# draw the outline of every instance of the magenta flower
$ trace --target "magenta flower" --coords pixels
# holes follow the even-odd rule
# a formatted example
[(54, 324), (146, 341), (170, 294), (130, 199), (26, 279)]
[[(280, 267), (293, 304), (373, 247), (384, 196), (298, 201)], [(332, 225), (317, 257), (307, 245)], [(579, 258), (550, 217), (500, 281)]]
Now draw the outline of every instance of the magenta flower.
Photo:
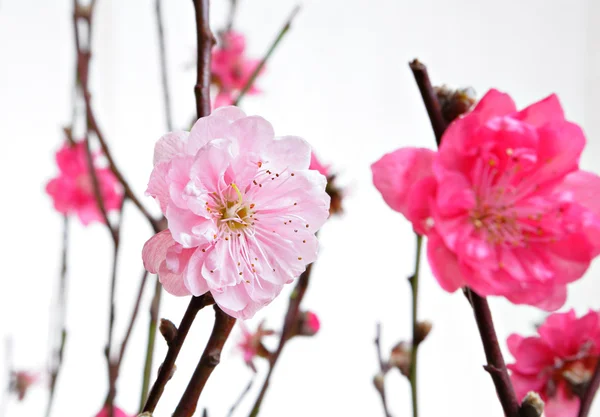
[[(117, 406), (113, 406), (113, 417), (135, 417), (128, 414), (118, 407)], [(109, 410), (108, 406), (104, 406), (100, 412), (95, 416), (98, 417), (108, 417), (109, 415)]]
[(516, 362), (507, 366), (511, 371), (511, 378), (518, 397), (522, 398), (530, 391), (538, 392), (545, 402), (545, 417), (574, 417), (578, 415), (580, 399), (596, 367), (600, 353), (600, 313), (592, 311), (580, 318), (576, 317), (575, 312), (572, 310), (566, 313), (557, 313), (550, 315), (538, 329), (539, 336), (525, 338), (516, 334), (511, 335), (507, 341), (508, 347)]
[(216, 110), (212, 115), (198, 120), (189, 132), (173, 132), (162, 137), (155, 146), (154, 169), (150, 178), (147, 193), (157, 199), (170, 228), (154, 236), (144, 245), (143, 258), (147, 270), (158, 275), (166, 290), (175, 295), (200, 295), (210, 291), (216, 302), (226, 313), (238, 318), (250, 318), (258, 310), (272, 301), (280, 292), (284, 284), (291, 282), (304, 271), (307, 265), (317, 258), (317, 241), (315, 233), (327, 219), (330, 200), (325, 191), (326, 179), (319, 173), (309, 169), (310, 147), (303, 139), (291, 136), (275, 138), (271, 124), (259, 116), (247, 117), (238, 107), (225, 107)]
[(427, 254), (432, 271), (442, 287), (451, 292), (467, 285), (483, 296), (494, 295), (504, 296), (514, 303), (534, 305), (551, 311), (565, 304), (567, 284), (580, 278), (600, 249), (600, 177), (579, 169), (579, 158), (585, 144), (584, 134), (578, 126), (565, 120), (559, 100), (553, 95), (518, 112), (509, 95), (491, 89), (473, 111), (451, 124), (445, 134), (438, 152), (415, 148), (404, 148), (386, 155), (372, 166), (374, 184), (390, 207), (404, 214), (412, 223), (417, 232), (428, 236)]
[[(215, 99), (214, 108), (231, 105), (235, 98), (248, 82), (253, 72), (261, 61), (257, 59), (250, 59), (245, 56), (245, 38), (243, 34), (235, 31), (227, 31), (222, 34), (220, 38), (221, 42), (219, 46), (213, 49), (211, 63), (212, 83), (218, 87), (218, 93)], [(247, 94), (255, 94), (260, 91), (253, 85), (247, 92)]]
[(311, 311), (303, 312), (303, 320), (302, 333), (300, 334), (311, 336), (315, 335), (319, 331), (320, 327), (320, 321), (317, 315)]
[(271, 354), (266, 348), (263, 343), (263, 338), (266, 336), (270, 336), (275, 334), (274, 330), (264, 329), (264, 322), (261, 322), (255, 332), (249, 331), (247, 327), (241, 322), (242, 338), (237, 347), (242, 351), (244, 362), (255, 372), (257, 372), (256, 368), (254, 364), (254, 360), (256, 357), (269, 358)]
[[(77, 214), (81, 222), (85, 225), (95, 221), (105, 222), (98, 207), (94, 192), (92, 178), (89, 173), (85, 146), (85, 142), (79, 142), (74, 145), (65, 144), (56, 154), (56, 161), (60, 171), (57, 177), (49, 181), (46, 187), (46, 191), (53, 199), (55, 209), (62, 214)], [(119, 210), (123, 197), (120, 184), (110, 169), (99, 167), (98, 155), (96, 155), (94, 163), (101, 193), (107, 211)]]
[(17, 396), (19, 401), (22, 401), (25, 397), (28, 391), (34, 384), (38, 383), (40, 379), (40, 375), (36, 372), (20, 371), (14, 371), (11, 373), (10, 388), (11, 392), (14, 392)]

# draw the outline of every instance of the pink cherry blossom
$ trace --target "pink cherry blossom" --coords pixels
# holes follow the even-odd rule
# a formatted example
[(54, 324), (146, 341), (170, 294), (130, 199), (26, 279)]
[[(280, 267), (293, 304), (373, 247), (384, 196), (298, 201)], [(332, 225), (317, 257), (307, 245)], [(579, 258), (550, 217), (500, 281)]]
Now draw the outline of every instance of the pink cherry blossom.
[(242, 351), (245, 363), (255, 372), (257, 372), (254, 362), (255, 357), (269, 358), (271, 354), (266, 348), (263, 343), (263, 338), (266, 336), (270, 336), (275, 334), (274, 330), (264, 329), (264, 322), (261, 322), (256, 331), (252, 332), (245, 326), (243, 322), (240, 322), (240, 326), (242, 331), (242, 338), (237, 347)]
[(16, 393), (19, 401), (23, 400), (31, 386), (39, 382), (40, 378), (39, 374), (35, 372), (21, 371), (13, 371), (11, 374), (10, 388), (12, 392)]
[[(105, 222), (98, 207), (94, 192), (92, 178), (89, 173), (86, 151), (84, 142), (79, 142), (73, 145), (66, 144), (56, 153), (56, 161), (60, 172), (57, 177), (49, 181), (46, 187), (46, 191), (53, 199), (55, 209), (62, 214), (76, 213), (82, 223), (86, 225), (93, 221)], [(96, 174), (106, 210), (110, 211), (119, 209), (123, 198), (121, 187), (113, 173), (107, 168), (100, 167), (98, 154), (94, 158)]]
[[(134, 416), (128, 414), (118, 407), (117, 406), (113, 406), (113, 417), (132, 417)], [(104, 406), (100, 412), (95, 416), (97, 417), (109, 417), (109, 410), (108, 406)]]
[[(214, 103), (214, 108), (231, 105), (235, 98), (248, 82), (253, 72), (261, 61), (257, 59), (250, 59), (245, 56), (245, 52), (246, 44), (244, 35), (235, 31), (227, 31), (222, 34), (220, 38), (221, 41), (219, 46), (213, 49), (211, 64), (212, 81), (218, 88), (218, 93)], [(247, 94), (256, 94), (260, 90), (253, 85), (247, 92)]]
[(600, 313), (592, 311), (580, 318), (576, 317), (575, 312), (572, 310), (566, 313), (557, 313), (550, 315), (538, 329), (538, 336), (526, 338), (516, 334), (511, 335), (507, 342), (510, 352), (515, 358), (516, 362), (507, 366), (511, 371), (511, 378), (517, 395), (521, 399), (530, 391), (538, 392), (545, 401), (545, 417), (576, 417), (579, 409), (579, 395), (589, 381), (597, 364), (600, 353)]
[(326, 177), (330, 177), (329, 170), (329, 166), (323, 165), (317, 157), (315, 153), (313, 151), (311, 154), (311, 158), (310, 162), (309, 169), (316, 170)]
[(409, 219), (417, 232), (428, 236), (427, 254), (432, 271), (440, 284), (448, 292), (468, 285), (482, 296), (495, 295), (504, 296), (514, 303), (534, 305), (549, 310), (559, 308), (565, 301), (567, 284), (580, 278), (600, 249), (600, 177), (579, 169), (579, 158), (585, 144), (585, 137), (579, 126), (565, 120), (562, 108), (556, 96), (551, 96), (518, 112), (509, 95), (491, 89), (473, 111), (451, 123), (444, 136), (438, 152), (416, 148), (403, 148), (386, 155), (372, 166), (374, 183), (389, 206)]
[(173, 132), (162, 137), (155, 146), (154, 166), (147, 192), (157, 200), (168, 221), (168, 229), (154, 236), (144, 245), (143, 258), (147, 270), (156, 273), (167, 291), (178, 296), (203, 294), (210, 291), (216, 302), (226, 313), (238, 318), (250, 318), (258, 310), (272, 301), (280, 292), (284, 284), (291, 282), (303, 272), (308, 264), (316, 260), (317, 244), (315, 233), (327, 219), (330, 199), (325, 191), (326, 179), (320, 173), (309, 169), (310, 147), (302, 138), (289, 136), (274, 139), (273, 127), (263, 117), (247, 116), (237, 107), (222, 107), (207, 117), (199, 119), (189, 132)]

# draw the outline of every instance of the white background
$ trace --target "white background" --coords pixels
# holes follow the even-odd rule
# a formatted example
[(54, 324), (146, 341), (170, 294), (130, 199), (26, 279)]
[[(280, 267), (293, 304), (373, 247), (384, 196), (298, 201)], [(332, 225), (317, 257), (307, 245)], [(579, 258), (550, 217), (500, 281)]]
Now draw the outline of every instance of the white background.
[[(370, 164), (383, 154), (403, 145), (433, 146), (434, 142), (427, 116), (407, 64), (415, 56), (428, 64), (434, 82), (473, 86), (481, 96), (491, 85), (510, 93), (521, 107), (557, 91), (570, 119), (582, 124), (590, 140), (582, 165), (598, 172), (598, 109), (600, 59), (597, 53), (599, 7), (596, 0), (516, 0), (492, 1), (458, 0), (306, 0), (293, 28), (273, 57), (259, 84), (265, 94), (243, 101), (244, 110), (271, 120), (278, 134), (302, 135), (313, 144), (324, 161), (332, 163), (349, 189), (345, 217), (328, 222), (322, 232), (322, 253), (303, 306), (319, 313), (323, 328), (316, 338), (291, 341), (283, 354), (260, 415), (267, 416), (383, 416), (380, 403), (371, 381), (378, 367), (373, 343), (376, 321), (382, 321), (385, 350), (410, 334), (410, 293), (406, 278), (413, 270), (414, 239), (409, 224), (385, 205), (371, 183)], [(74, 60), (70, 0), (2, 0), (0, 4), (0, 137), (4, 146), (0, 152), (2, 269), (0, 299), (0, 335), (13, 337), (17, 367), (43, 369), (46, 362), (50, 303), (58, 278), (62, 220), (43, 191), (46, 181), (56, 173), (53, 153), (61, 144), (61, 126), (69, 122)], [(97, 11), (91, 87), (98, 118), (118, 162), (138, 195), (143, 195), (151, 167), (153, 143), (166, 130), (162, 108), (153, 0), (100, 0)], [(502, 417), (491, 380), (482, 368), (484, 357), (470, 309), (462, 294), (447, 294), (438, 287), (426, 266), (422, 274), (420, 317), (433, 320), (434, 330), (420, 351), (419, 373), (421, 417), (481, 416)], [(74, 221), (69, 259), (68, 328), (66, 359), (58, 387), (54, 416), (94, 416), (105, 396), (108, 381), (102, 351), (106, 336), (111, 241), (100, 224), (85, 228)], [(178, 127), (185, 127), (194, 112), (194, 70), (185, 70), (195, 51), (193, 11), (191, 0), (164, 1), (174, 119)], [(116, 341), (121, 340), (141, 271), (140, 247), (152, 233), (133, 207), (127, 205), (118, 285)], [(296, 0), (241, 0), (236, 26), (247, 34), (250, 55), (261, 56)], [(201, 407), (208, 405), (211, 417), (222, 417), (252, 375), (235, 349), (237, 330), (201, 399)], [(118, 385), (118, 404), (131, 413), (137, 410), (151, 290), (149, 285)], [(156, 412), (157, 417), (170, 415), (191, 374), (212, 325), (212, 310), (201, 312), (179, 359), (178, 370)], [(491, 303), (501, 341), (513, 332), (529, 333), (544, 316), (543, 312), (493, 299)], [(600, 273), (597, 263), (583, 279), (570, 287), (567, 308), (599, 308)], [(408, 383), (395, 372), (388, 379), (389, 404), (395, 416), (408, 416), (411, 408)], [(47, 392), (40, 387), (31, 392), (24, 404), (9, 404), (9, 417), (42, 415)], [(290, 288), (248, 324), (254, 328), (263, 317), (279, 329)], [(178, 323), (188, 301), (166, 295), (160, 315)], [(213, 0), (213, 28), (222, 27), (229, 1)], [(165, 354), (165, 344), (159, 339), (155, 366)], [(238, 415), (243, 416), (257, 393), (253, 390)], [(158, 213), (154, 201), (144, 196), (144, 203)], [(260, 362), (258, 381), (262, 381), (265, 368)], [(600, 417), (600, 401), (592, 415)]]

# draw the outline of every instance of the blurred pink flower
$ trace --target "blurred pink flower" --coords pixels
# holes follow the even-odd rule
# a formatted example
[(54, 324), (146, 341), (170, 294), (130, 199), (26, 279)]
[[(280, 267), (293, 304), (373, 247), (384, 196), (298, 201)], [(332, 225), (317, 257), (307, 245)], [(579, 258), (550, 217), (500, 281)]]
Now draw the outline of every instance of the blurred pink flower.
[(266, 329), (264, 327), (264, 322), (261, 322), (255, 332), (250, 332), (243, 322), (240, 322), (240, 326), (242, 331), (242, 338), (238, 345), (242, 352), (245, 363), (255, 372), (257, 371), (253, 361), (255, 357), (269, 358), (271, 354), (262, 343), (263, 337), (273, 335), (276, 333), (272, 330)]
[[(85, 146), (85, 142), (79, 142), (72, 146), (67, 143), (56, 153), (56, 161), (60, 172), (57, 177), (49, 181), (46, 187), (46, 191), (53, 199), (55, 209), (63, 214), (76, 213), (83, 224), (86, 225), (94, 221), (104, 222), (94, 194), (92, 179), (89, 173)], [(96, 174), (106, 210), (110, 211), (119, 209), (123, 198), (119, 182), (109, 168), (102, 168), (98, 166), (95, 158)]]
[[(261, 61), (257, 59), (250, 59), (245, 56), (245, 38), (243, 34), (235, 31), (227, 31), (222, 34), (220, 38), (220, 45), (213, 49), (211, 63), (212, 83), (218, 87), (218, 94), (214, 103), (214, 108), (225, 106), (232, 104), (234, 100), (234, 94), (236, 97), (248, 82), (253, 72)], [(260, 90), (253, 85), (247, 92), (247, 94), (256, 94)]]
[(428, 236), (428, 257), (433, 273), (442, 287), (450, 292), (467, 285), (483, 296), (494, 295), (504, 296), (514, 303), (534, 305), (549, 310), (562, 306), (566, 298), (566, 285), (582, 276), (592, 260), (600, 251), (600, 178), (596, 175), (579, 169), (579, 158), (585, 144), (585, 137), (579, 126), (566, 121), (559, 100), (553, 95), (518, 112), (509, 95), (491, 89), (473, 110), (451, 124), (445, 134), (438, 152), (425, 149), (403, 148), (385, 156), (372, 165), (374, 183), (390, 207), (400, 212), (411, 221), (417, 232)]
[(579, 397), (589, 381), (597, 364), (600, 353), (600, 316), (598, 312), (592, 311), (580, 318), (576, 317), (575, 312), (572, 310), (566, 313), (557, 313), (550, 315), (538, 329), (539, 336), (525, 338), (516, 334), (511, 335), (507, 341), (508, 347), (516, 362), (507, 366), (511, 371), (511, 378), (517, 394), (520, 400), (530, 391), (538, 392), (545, 401), (545, 417), (576, 417), (579, 409)]
[(21, 371), (14, 371), (11, 373), (10, 390), (16, 394), (20, 402), (25, 398), (27, 392), (31, 386), (37, 383), (40, 379), (40, 375), (35, 372)]
[(311, 152), (311, 158), (310, 162), (309, 169), (315, 170), (319, 172), (326, 177), (329, 177), (329, 166), (326, 166), (321, 163), (314, 152)]
[(312, 336), (316, 334), (320, 329), (320, 321), (317, 315), (310, 311), (304, 311), (301, 316), (302, 324), (300, 333), (301, 335)]
[[(123, 410), (116, 406), (113, 406), (113, 417), (135, 417), (133, 416), (128, 414), (123, 411)], [(97, 417), (109, 417), (109, 410), (108, 406), (104, 406), (102, 410), (95, 416)]]
[(309, 169), (310, 147), (303, 139), (291, 136), (275, 138), (271, 124), (259, 116), (247, 117), (238, 107), (225, 107), (216, 110), (212, 115), (199, 119), (189, 132), (173, 132), (162, 137), (155, 146), (154, 169), (150, 178), (147, 193), (157, 199), (170, 228), (154, 236), (144, 245), (143, 258), (147, 270), (158, 275), (165, 289), (175, 295), (200, 295), (210, 291), (218, 305), (231, 316), (245, 319), (253, 316), (257, 310), (270, 303), (280, 292), (284, 284), (291, 282), (304, 271), (307, 265), (317, 258), (317, 241), (315, 233), (327, 219), (330, 199), (325, 191), (326, 179), (319, 173)]
[(341, 214), (343, 210), (342, 204), (345, 194), (344, 190), (338, 187), (336, 183), (336, 175), (331, 173), (329, 165), (323, 165), (317, 157), (315, 153), (311, 151), (311, 159), (309, 169), (318, 171), (327, 178), (327, 182), (326, 193), (331, 197), (330, 210), (330, 214), (334, 215), (337, 214)]

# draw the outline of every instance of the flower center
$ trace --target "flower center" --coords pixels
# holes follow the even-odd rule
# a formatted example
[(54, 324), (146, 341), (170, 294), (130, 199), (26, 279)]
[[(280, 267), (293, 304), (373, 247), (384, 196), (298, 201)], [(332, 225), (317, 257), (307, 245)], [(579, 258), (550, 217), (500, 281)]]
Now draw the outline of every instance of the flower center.
[(586, 344), (576, 356), (563, 361), (558, 361), (551, 371), (552, 375), (548, 383), (547, 389), (547, 393), (550, 397), (554, 395), (556, 389), (561, 382), (566, 382), (572, 394), (579, 396), (584, 393), (592, 377), (593, 372), (597, 365), (598, 361), (598, 357), (589, 355), (590, 344)]
[(542, 205), (539, 198), (533, 198), (539, 187), (532, 176), (520, 178), (518, 174), (522, 168), (522, 163), (513, 150), (508, 147), (502, 159), (492, 155), (488, 160), (482, 159), (478, 160), (474, 173), (474, 189), (476, 197), (476, 206), (470, 213), (470, 221), (477, 230), (484, 235), (488, 242), (496, 245), (519, 246), (525, 247), (530, 243), (554, 241), (561, 232), (560, 223), (562, 211), (558, 204), (545, 200)]
[(231, 189), (234, 190), (237, 196), (237, 200), (228, 200), (224, 201), (222, 207), (217, 211), (220, 214), (219, 225), (231, 231), (238, 231), (246, 228), (253, 223), (253, 213), (251, 209), (254, 207), (254, 204), (247, 204), (243, 199), (243, 195), (235, 183), (231, 183)]

